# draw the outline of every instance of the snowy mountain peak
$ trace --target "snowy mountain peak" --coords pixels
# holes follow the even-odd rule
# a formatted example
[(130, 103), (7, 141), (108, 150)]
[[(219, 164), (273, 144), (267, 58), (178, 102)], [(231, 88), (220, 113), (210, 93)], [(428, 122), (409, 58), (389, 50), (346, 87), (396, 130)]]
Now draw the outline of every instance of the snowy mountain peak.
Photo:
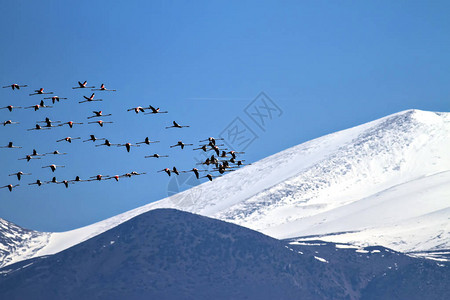
[[(47, 245), (33, 255), (43, 255), (55, 253), (99, 234), (128, 220), (135, 216), (156, 208), (174, 208), (228, 221), (256, 230), (277, 238), (293, 238), (311, 236), (329, 241), (367, 245), (380, 245), (400, 251), (423, 251), (443, 249), (450, 249), (449, 219), (450, 205), (450, 150), (450, 114), (411, 110), (407, 110), (358, 126), (321, 137), (285, 150), (221, 177), (165, 199), (149, 204), (89, 226), (67, 232), (50, 234)], [(15, 262), (24, 258), (20, 253), (15, 256)]]

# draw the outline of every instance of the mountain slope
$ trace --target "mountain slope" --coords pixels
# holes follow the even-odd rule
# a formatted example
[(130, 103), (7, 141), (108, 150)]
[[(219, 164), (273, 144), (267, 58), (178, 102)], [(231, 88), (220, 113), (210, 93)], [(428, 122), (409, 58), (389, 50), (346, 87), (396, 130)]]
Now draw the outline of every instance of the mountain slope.
[[(257, 230), (277, 238), (288, 238), (320, 235), (321, 239), (365, 245), (381, 245), (406, 252), (450, 249), (449, 229), (450, 159), (450, 114), (409, 110), (382, 118), (378, 120), (316, 139), (285, 150), (236, 171), (173, 196), (144, 206), (86, 227), (62, 233), (51, 233), (47, 245), (32, 255), (45, 255), (55, 253), (103, 232), (135, 216), (156, 208), (175, 208), (224, 220)], [(10, 263), (31, 257), (17, 252), (10, 254)]]
[[(288, 299), (300, 294), (306, 299), (331, 298), (331, 292), (342, 299), (347, 295), (345, 288), (340, 286), (332, 280), (333, 274), (326, 265), (307, 256), (292, 252), (285, 248), (285, 243), (236, 225), (176, 210), (158, 209), (138, 216), (100, 235), (55, 255), (37, 259), (8, 267), (1, 272), (0, 281), (0, 298), (5, 299), (243, 299)], [(327, 280), (319, 281), (313, 270), (322, 274)]]
[[(397, 283), (395, 293), (387, 293), (390, 299), (412, 299), (420, 297), (430, 299), (447, 299), (450, 295), (446, 284), (450, 278), (450, 270), (448, 266), (409, 257), (382, 247), (352, 250), (349, 246), (322, 243), (304, 244), (277, 240), (246, 228), (222, 221), (171, 209), (158, 209), (140, 215), (80, 244), (54, 255), (29, 260), (0, 269), (0, 299), (226, 299), (364, 299), (380, 294), (387, 296), (382, 292), (391, 288), (393, 282)], [(422, 284), (425, 280), (433, 282), (432, 285)], [(404, 272), (412, 269), (417, 272)]]
[(0, 266), (5, 264), (12, 263), (12, 259), (11, 253), (21, 253), (25, 257), (33, 257), (35, 253), (48, 244), (51, 233), (44, 233), (25, 229), (0, 218), (0, 262), (2, 262)]

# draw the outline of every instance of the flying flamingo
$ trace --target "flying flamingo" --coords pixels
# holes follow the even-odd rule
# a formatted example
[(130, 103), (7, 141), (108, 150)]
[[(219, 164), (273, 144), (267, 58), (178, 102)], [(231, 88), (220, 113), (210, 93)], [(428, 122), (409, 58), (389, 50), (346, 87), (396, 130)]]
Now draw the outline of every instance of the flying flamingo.
[(210, 166), (208, 165), (212, 164), (209, 158), (208, 158), (203, 162), (197, 163), (197, 165), (205, 165)]
[(45, 120), (46, 121), (40, 121), (36, 123), (46, 123), (45, 128), (45, 129), (49, 129), (53, 127), (59, 127), (59, 125), (54, 126), (54, 125), (51, 124), (54, 123), (60, 123), (60, 121), (51, 121), (47, 116)]
[(238, 166), (245, 165), (247, 165), (242, 163), (242, 162), (246, 160), (238, 160), (237, 163)]
[(45, 155), (65, 155), (68, 153), (61, 153), (57, 150), (54, 150), (56, 151), (44, 154)]
[(82, 182), (86, 180), (81, 180), (79, 176), (75, 176), (77, 177), (73, 180), (68, 181), (71, 182)]
[(99, 101), (103, 101), (103, 99), (96, 99), (94, 100), (95, 93), (91, 93), (93, 94), (89, 97), (83, 96), (86, 100), (78, 102), (80, 103), (89, 102)]
[(21, 179), (21, 176), (26, 175), (33, 175), (30, 173), (24, 173), (21, 171), (19, 171), (19, 172), (11, 174), (8, 175), (11, 176), (17, 176), (17, 178), (20, 182)]
[(103, 124), (110, 123), (114, 123), (112, 122), (105, 122), (101, 120), (97, 121), (88, 122), (88, 124), (92, 124), (96, 123), (100, 125), (102, 128), (103, 126)]
[(144, 175), (147, 173), (145, 172), (139, 173), (135, 171), (132, 171), (132, 172), (121, 175), (121, 177), (129, 177), (129, 178), (133, 176)]
[(1, 146), (0, 148), (21, 148), (23, 147), (17, 146), (13, 146), (13, 142), (9, 142), (7, 146)]
[[(214, 150), (214, 147), (220, 146), (224, 146), (223, 144), (219, 145), (214, 145), (208, 144), (210, 145), (204, 145), (199, 148), (195, 148), (194, 150), (203, 150), (205, 152), (212, 150)], [(210, 148), (212, 149), (208, 149), (208, 146), (212, 147)]]
[(50, 128), (42, 128), (38, 123), (37, 125), (36, 123), (35, 128), (27, 129), (27, 131), (38, 130), (47, 130)]
[(87, 81), (86, 81), (82, 83), (79, 81), (78, 80), (78, 85), (80, 86), (76, 87), (72, 87), (72, 89), (87, 88), (95, 88), (95, 86), (92, 86), (88, 87), (87, 85)]
[(45, 156), (45, 154), (38, 154), (36, 150), (37, 149), (33, 149), (31, 156)]
[(78, 137), (74, 138), (70, 137), (68, 137), (55, 141), (57, 142), (66, 141), (70, 143), (73, 141), (71, 140), (80, 139), (82, 138)]
[(69, 99), (67, 98), (63, 98), (58, 96), (55, 96), (51, 97), (47, 97), (43, 99), (50, 99), (52, 100), (52, 104), (55, 104), (55, 102), (58, 102), (63, 99)]
[(16, 90), (14, 89), (20, 90), (20, 87), (27, 87), (27, 85), (22, 85), (14, 84), (10, 84), (12, 85), (4, 86), (2, 87), (5, 88), (12, 88), (12, 90)]
[(149, 145), (151, 143), (158, 143), (161, 141), (150, 141), (148, 137), (147, 136), (143, 142), (139, 142), (135, 144), (145, 144)]
[(204, 150), (202, 151), (207, 152), (209, 149), (208, 150), (207, 145), (204, 145), (198, 148), (194, 148), (193, 150)]
[(91, 176), (90, 178), (93, 178), (87, 181), (96, 181), (94, 180), (100, 181), (102, 180), (104, 176), (106, 177), (110, 177), (109, 175), (103, 175), (99, 174), (95, 176)]
[(9, 185), (1, 187), (0, 186), (0, 190), (2, 188), (8, 188), (11, 193), (12, 191), (12, 189), (21, 185), (18, 184), (14, 185), (10, 184)]
[(167, 155), (160, 155), (155, 153), (155, 154), (147, 156), (144, 157), (147, 158), (155, 158), (166, 157), (170, 157)]
[(73, 128), (73, 125), (78, 124), (84, 124), (82, 123), (70, 121), (68, 122), (66, 122), (59, 125), (59, 126), (63, 126), (67, 124), (67, 126), (68, 124), (70, 128)]
[(198, 170), (197, 168), (193, 168), (193, 169), (186, 171), (180, 171), (183, 173), (194, 172), (195, 175), (198, 180), (199, 178), (199, 172), (208, 171), (206, 170)]
[(212, 157), (206, 159), (204, 162), (198, 163), (200, 166), (200, 164), (204, 164), (209, 166), (211, 164), (215, 164), (217, 168), (218, 167), (218, 163), (219, 163), (218, 159), (213, 156), (215, 155), (210, 156)]
[(40, 109), (41, 108), (51, 108), (54, 106), (46, 106), (43, 100), (41, 100), (40, 104), (35, 105), (27, 107), (23, 107), (25, 108), (23, 109), (34, 108), (34, 111), (36, 111)]
[(67, 189), (69, 186), (70, 181), (66, 180), (64, 180), (60, 182), (55, 182), (58, 184), (64, 184)]
[(173, 121), (173, 126), (170, 126), (166, 127), (166, 129), (171, 128), (176, 128), (191, 127), (189, 126), (184, 125), (184, 126), (179, 125), (176, 121)]
[(105, 180), (114, 179), (118, 182), (121, 176), (122, 178), (124, 175), (120, 175), (120, 176), (118, 175), (117, 175), (103, 179)]
[(61, 166), (52, 164), (52, 165), (41, 167), (44, 168), (50, 168), (52, 171), (53, 173), (58, 167), (61, 168), (65, 168), (65, 166)]
[(87, 117), (87, 119), (89, 119), (97, 117), (101, 117), (103, 116), (103, 117), (107, 116), (111, 116), (111, 114), (103, 115), (102, 112), (103, 111), (93, 111), (94, 115), (94, 116)]
[(217, 139), (218, 140), (225, 140), (222, 138), (215, 139), (214, 137), (209, 137), (208, 139), (202, 140), (198, 142), (203, 142), (207, 141), (211, 144), (213, 145), (211, 146), (215, 145)]
[(172, 168), (172, 172), (176, 174), (177, 175), (179, 175), (179, 171), (177, 170), (175, 166)]
[(236, 154), (243, 154), (246, 152), (240, 152), (232, 151), (227, 152), (230, 153), (232, 157), (232, 158), (236, 159)]
[(208, 174), (205, 176), (199, 178), (208, 178), (210, 182), (211, 181), (214, 180), (212, 179), (218, 176), (214, 176), (210, 174)]
[(211, 150), (214, 150), (216, 153), (218, 157), (220, 155), (220, 151), (219, 147), (214, 145)]
[(220, 174), (223, 174), (228, 171), (235, 171), (231, 169), (233, 169), (233, 167), (226, 167), (222, 165), (219, 165), (218, 168), (215, 168), (214, 171), (219, 171)]
[(176, 147), (179, 146), (182, 148), (180, 149), (184, 149), (185, 146), (190, 146), (194, 144), (185, 144), (181, 141), (178, 141), (178, 143), (174, 145), (170, 146), (170, 148)]
[(107, 146), (109, 147), (113, 145), (114, 146), (118, 146), (118, 144), (111, 144), (107, 138), (103, 144), (94, 145), (97, 147), (100, 146)]
[(11, 124), (20, 124), (20, 122), (14, 122), (11, 120), (7, 120), (3, 122), (3, 126), (5, 126)]
[(117, 91), (114, 89), (106, 89), (105, 85), (102, 83), (100, 88), (98, 89), (92, 89), (94, 92), (94, 90), (103, 91)]
[(45, 181), (45, 184), (54, 183), (59, 183), (56, 178), (57, 177), (53, 177), (52, 180), (48, 181)]
[(34, 157), (31, 155), (26, 155), (26, 157), (24, 158), (20, 158), (17, 160), (27, 160), (28, 163), (31, 159), (42, 159), (39, 157)]
[(135, 145), (130, 143), (127, 143), (123, 144), (119, 144), (117, 145), (118, 147), (125, 146), (128, 153), (129, 152), (130, 152), (132, 146), (135, 147), (140, 147), (140, 145)]
[(56, 126), (51, 126), (53, 122), (54, 123), (61, 123), (61, 121), (54, 121), (50, 120), (47, 116), (44, 121), (40, 121), (36, 123), (46, 123), (46, 127), (58, 127)]
[(42, 186), (40, 185), (45, 184), (40, 181), (42, 180), (37, 179), (39, 180), (35, 180), (37, 181), (33, 183), (29, 183), (28, 185), (35, 185), (36, 184), (38, 186)]
[(21, 107), (17, 107), (10, 105), (5, 107), (0, 108), (1, 109), (8, 109), (11, 113), (13, 109), (16, 108), (23, 108)]
[(139, 106), (138, 107), (127, 109), (127, 111), (135, 111), (136, 115), (137, 114), (140, 112), (144, 112), (145, 110), (143, 107)]
[(105, 140), (105, 138), (97, 138), (93, 135), (90, 135), (90, 138), (88, 140), (84, 140), (83, 142), (92, 141), (94, 142), (98, 140)]
[(171, 170), (169, 168), (165, 168), (165, 169), (157, 171), (158, 172), (165, 172), (169, 175), (167, 176), (171, 176)]
[(32, 95), (36, 95), (49, 94), (53, 94), (53, 92), (44, 92), (44, 89), (42, 88), (38, 89), (40, 90), (35, 90), (35, 93), (29, 94), (30, 96)]
[[(151, 112), (147, 113), (145, 113), (146, 115), (149, 114), (167, 113), (169, 112), (167, 111), (160, 111), (160, 108), (154, 108), (154, 107), (150, 105), (148, 108), (149, 109), (151, 109)], [(186, 127), (190, 127), (188, 126), (183, 126)]]

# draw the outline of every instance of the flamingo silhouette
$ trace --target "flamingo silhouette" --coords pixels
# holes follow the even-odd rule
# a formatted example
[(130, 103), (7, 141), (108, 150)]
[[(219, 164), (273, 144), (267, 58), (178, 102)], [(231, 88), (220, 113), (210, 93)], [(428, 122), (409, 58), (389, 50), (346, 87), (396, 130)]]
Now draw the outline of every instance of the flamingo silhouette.
[(42, 180), (37, 179), (39, 180), (35, 180), (37, 181), (33, 183), (29, 183), (28, 185), (33, 185), (42, 186), (40, 185), (45, 184), (40, 181)]
[(100, 88), (98, 89), (92, 89), (92, 91), (96, 90), (101, 91), (117, 91), (114, 89), (106, 89), (105, 85), (102, 83)]
[[(150, 105), (150, 106), (145, 109), (149, 109), (152, 111), (148, 113), (145, 113), (145, 115), (150, 114), (167, 113), (169, 112), (167, 111), (160, 111), (160, 108), (154, 108), (154, 107)], [(189, 127), (188, 125), (187, 127)]]
[(64, 98), (57, 96), (53, 96), (51, 97), (47, 97), (43, 99), (50, 99), (52, 100), (52, 104), (55, 104), (55, 102), (58, 102), (63, 99), (67, 99), (69, 98)]
[(143, 107), (139, 106), (138, 107), (127, 109), (127, 111), (133, 111), (137, 114), (140, 112), (144, 112), (145, 110)]
[(57, 142), (66, 141), (70, 143), (72, 143), (72, 140), (78, 139), (82, 139), (79, 137), (74, 138), (70, 137), (68, 137), (55, 141)]
[(98, 140), (105, 140), (105, 138), (96, 138), (93, 134), (92, 136), (91, 134), (89, 139), (83, 141), (83, 142), (92, 141), (94, 142)]
[(53, 94), (53, 92), (44, 92), (44, 88), (40, 88), (39, 90), (35, 90), (35, 93), (29, 94), (30, 96), (35, 95), (49, 94)]
[(2, 187), (0, 187), (0, 189), (3, 188), (8, 188), (11, 193), (12, 191), (12, 189), (21, 185), (18, 184), (14, 185), (10, 184)]
[(90, 97), (83, 96), (86, 100), (78, 102), (81, 103), (90, 102), (99, 101), (103, 101), (103, 99), (95, 99), (94, 101), (95, 93), (92, 93)]
[(0, 108), (1, 109), (8, 109), (11, 113), (13, 109), (16, 108), (23, 108), (21, 107), (17, 107), (10, 105), (5, 107)]
[(135, 144), (145, 144), (150, 145), (152, 143), (158, 143), (161, 141), (150, 141), (150, 140), (147, 136), (143, 142), (138, 142)]
[(114, 123), (112, 122), (105, 122), (101, 120), (97, 121), (88, 122), (88, 124), (93, 124), (97, 123), (98, 124), (102, 127), (103, 127), (103, 124), (110, 123)]
[(7, 120), (3, 122), (3, 126), (5, 126), (11, 124), (20, 124), (20, 122), (14, 122), (11, 120)]
[(22, 176), (25, 175), (33, 175), (30, 173), (24, 173), (21, 171), (19, 171), (19, 172), (11, 174), (8, 175), (11, 176), (17, 176), (17, 178), (20, 182)]
[(171, 126), (166, 127), (166, 129), (171, 128), (178, 128), (191, 127), (189, 126), (185, 126), (187, 125), (182, 126), (180, 125), (175, 121), (173, 121), (173, 125)]
[(1, 146), (0, 148), (23, 148), (19, 146), (15, 146), (14, 147), (13, 142), (9, 142), (7, 146)]
[(193, 169), (185, 171), (180, 171), (183, 173), (194, 172), (195, 175), (198, 180), (199, 178), (199, 172), (208, 171), (206, 170), (198, 170), (197, 168), (193, 168)]
[(166, 157), (170, 157), (167, 155), (160, 155), (155, 153), (155, 154), (147, 156), (144, 157), (147, 158), (155, 158)]
[(42, 159), (39, 157), (34, 157), (31, 155), (26, 155), (26, 157), (24, 158), (20, 158), (17, 160), (27, 160), (28, 163), (31, 159)]
[(177, 144), (170, 146), (170, 148), (176, 147), (179, 146), (182, 148), (180, 149), (184, 149), (185, 146), (191, 146), (194, 144), (185, 144), (181, 141), (178, 141)]
[(61, 153), (57, 150), (54, 150), (56, 151), (44, 154), (45, 155), (65, 155), (68, 153)]
[(130, 153), (131, 147), (140, 147), (140, 145), (134, 145), (130, 143), (127, 143), (123, 144), (119, 144), (117, 145), (118, 147), (125, 146), (128, 153), (129, 151)]
[(87, 88), (95, 88), (95, 86), (92, 86), (88, 87), (87, 85), (87, 81), (84, 81), (82, 84), (79, 80), (78, 83), (79, 86), (75, 87), (72, 87), (72, 89)]
[(169, 168), (165, 168), (165, 169), (157, 171), (158, 172), (165, 172), (169, 175), (167, 176), (171, 176), (171, 170)]
[(27, 107), (24, 107), (24, 109), (34, 108), (34, 111), (36, 111), (40, 109), (41, 108), (51, 108), (54, 106), (46, 106), (43, 100), (41, 100), (40, 104), (35, 105)]
[(41, 167), (44, 168), (50, 168), (53, 173), (56, 169), (57, 168), (65, 168), (65, 166), (63, 166), (52, 164), (52, 165)]
[(16, 90), (14, 89), (20, 90), (20, 87), (27, 87), (27, 85), (19, 85), (14, 83), (14, 84), (9, 85), (7, 86), (3, 86), (3, 88), (12, 88), (12, 90)]
[(102, 111), (93, 111), (94, 115), (94, 116), (87, 117), (87, 119), (95, 118), (96, 117), (100, 117), (111, 116), (111, 114), (103, 115)]
[(73, 125), (78, 124), (82, 124), (84, 123), (70, 121), (68, 122), (66, 122), (59, 125), (59, 126), (63, 126), (67, 124), (70, 128), (73, 128)]

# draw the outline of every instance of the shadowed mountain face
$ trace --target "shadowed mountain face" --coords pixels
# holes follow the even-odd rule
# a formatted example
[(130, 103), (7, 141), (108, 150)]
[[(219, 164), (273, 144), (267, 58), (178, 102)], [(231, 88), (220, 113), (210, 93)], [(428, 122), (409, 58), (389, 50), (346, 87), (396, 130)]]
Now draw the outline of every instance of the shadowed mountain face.
[(325, 278), (332, 275), (325, 264), (286, 249), (284, 242), (273, 239), (245, 228), (208, 218), (179, 211), (163, 209), (152, 211), (137, 217), (85, 242), (52, 256), (27, 261), (4, 268), (3, 272), (11, 268), (16, 270), (5, 274), (0, 282), (0, 298), (5, 299), (162, 299), (274, 299), (295, 297), (301, 293), (306, 299), (325, 298), (333, 294), (344, 296), (346, 291), (332, 280), (319, 280), (312, 274), (319, 269)]
[[(361, 295), (369, 297), (396, 282), (407, 294), (427, 296), (430, 291), (426, 287), (419, 290), (415, 288), (422, 279), (421, 274), (426, 274), (425, 278), (434, 282), (450, 282), (448, 267), (432, 262), (414, 259), (381, 247), (357, 252), (353, 249), (341, 249), (332, 244), (312, 244), (308, 245), (277, 240), (248, 229), (221, 221), (171, 209), (158, 209), (138, 216), (100, 235), (57, 254), (26, 261), (0, 269), (0, 299), (359, 299)], [(450, 297), (450, 293), (443, 284), (435, 283), (434, 295), (445, 295)], [(410, 274), (408, 268), (426, 272)], [(403, 282), (397, 282), (401, 270)]]

